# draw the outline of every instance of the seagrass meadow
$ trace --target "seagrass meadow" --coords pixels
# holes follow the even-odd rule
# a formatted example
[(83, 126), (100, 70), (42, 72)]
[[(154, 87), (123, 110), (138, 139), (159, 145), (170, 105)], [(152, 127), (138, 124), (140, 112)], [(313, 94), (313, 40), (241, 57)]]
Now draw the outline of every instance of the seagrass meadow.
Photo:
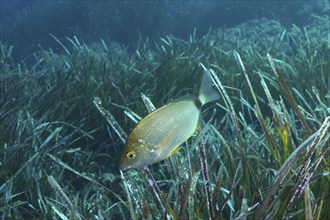
[[(20, 50), (0, 41), (0, 219), (226, 219), (326, 219), (330, 214), (330, 51), (329, 16), (314, 16), (309, 25), (284, 27), (277, 21), (264, 18), (252, 20), (233, 28), (210, 29), (204, 37), (197, 37), (194, 31), (187, 40), (170, 35), (164, 36), (154, 41), (141, 37), (133, 51), (115, 42), (103, 39), (89, 45), (74, 35), (61, 40), (55, 35), (48, 36), (64, 52), (55, 52), (40, 46), (38, 51), (28, 56), (20, 63), (12, 59), (13, 51)], [(181, 150), (165, 160), (147, 167), (120, 172), (118, 168), (119, 159), (127, 135), (138, 121), (149, 112), (185, 94), (197, 94), (204, 70), (211, 73), (215, 88), (221, 96), (220, 100), (211, 103), (203, 108), (203, 123), (201, 129), (183, 145)]]

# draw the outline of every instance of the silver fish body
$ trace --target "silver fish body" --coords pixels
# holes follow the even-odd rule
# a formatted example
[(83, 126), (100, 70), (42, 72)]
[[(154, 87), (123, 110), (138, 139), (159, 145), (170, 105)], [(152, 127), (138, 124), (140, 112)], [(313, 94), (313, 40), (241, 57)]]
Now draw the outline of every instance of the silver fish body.
[(155, 163), (162, 160), (176, 152), (181, 144), (185, 142), (190, 137), (199, 129), (201, 118), (201, 107), (205, 104), (219, 98), (219, 94), (212, 88), (212, 82), (210, 73), (206, 72), (204, 75), (198, 97), (191, 95), (177, 99), (154, 111), (149, 114), (139, 122), (129, 135), (127, 142), (122, 154), (120, 162), (120, 169), (125, 170), (131, 168), (137, 168)]

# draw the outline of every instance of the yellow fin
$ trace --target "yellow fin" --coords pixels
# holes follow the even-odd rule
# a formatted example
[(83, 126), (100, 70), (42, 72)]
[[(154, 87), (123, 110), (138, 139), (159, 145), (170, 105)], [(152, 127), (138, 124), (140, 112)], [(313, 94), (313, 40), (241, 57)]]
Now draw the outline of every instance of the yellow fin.
[(171, 156), (181, 149), (181, 146), (179, 146), (177, 147), (166, 156), (165, 158), (167, 158)]
[(198, 132), (200, 130), (201, 126), (201, 115), (199, 115), (198, 123), (195, 129), (194, 134)]

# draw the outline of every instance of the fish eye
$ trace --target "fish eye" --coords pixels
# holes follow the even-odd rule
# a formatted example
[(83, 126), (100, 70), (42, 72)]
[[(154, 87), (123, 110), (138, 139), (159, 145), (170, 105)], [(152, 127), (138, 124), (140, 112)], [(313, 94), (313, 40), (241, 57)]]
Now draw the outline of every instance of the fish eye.
[(136, 155), (135, 151), (129, 151), (127, 154), (127, 158), (129, 159), (133, 159), (137, 156)]

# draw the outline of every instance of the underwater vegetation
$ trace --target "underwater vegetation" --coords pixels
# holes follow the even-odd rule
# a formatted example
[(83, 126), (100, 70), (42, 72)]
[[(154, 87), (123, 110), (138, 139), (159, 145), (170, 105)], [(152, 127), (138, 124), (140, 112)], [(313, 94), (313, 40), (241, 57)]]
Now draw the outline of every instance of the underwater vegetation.
[[(328, 23), (330, 18), (314, 16), (310, 24), (303, 27), (292, 26), (288, 28), (273, 20), (257, 19), (233, 28), (211, 30), (200, 39), (193, 32), (187, 41), (168, 35), (156, 41), (140, 38), (136, 50), (132, 53), (118, 43), (104, 39), (88, 45), (76, 37), (60, 39), (53, 35), (49, 37), (63, 49), (63, 53), (56, 53), (50, 49), (41, 49), (17, 64), (12, 58), (13, 47), (0, 42), (0, 219), (290, 219), (325, 219), (330, 213), (330, 48)], [(186, 94), (197, 94), (204, 71), (210, 71), (215, 90), (222, 96), (219, 100), (209, 103), (202, 109), (203, 123), (200, 130), (182, 145), (180, 151), (164, 160), (147, 167), (120, 172), (118, 165), (127, 135), (139, 120), (149, 112)]]
[[(215, 27), (234, 27), (248, 20), (258, 17), (267, 17), (278, 21), (287, 28), (291, 27), (292, 23), (302, 27), (308, 24), (315, 13), (317, 16), (328, 15), (329, 5), (328, 0), (317, 0), (311, 4), (307, 1), (286, 1), (283, 5), (283, 1), (236, 1), (110, 1), (78, 1), (57, 1), (52, 0), (34, 1), (19, 1), (5, 0), (0, 2), (0, 40), (16, 47), (12, 54), (12, 58), (17, 61), (24, 59), (35, 51), (39, 50), (41, 45), (45, 48), (51, 47), (57, 54), (61, 48), (48, 34), (51, 33), (61, 40), (68, 36), (75, 36), (79, 39), (84, 39), (85, 43), (90, 44), (101, 38), (106, 39), (111, 39), (134, 49), (139, 36), (148, 37), (152, 42), (169, 33), (180, 39), (187, 39), (195, 27), (199, 27), (195, 35), (199, 38), (207, 32), (210, 26)], [(62, 40), (63, 44), (69, 47), (69, 42)]]

